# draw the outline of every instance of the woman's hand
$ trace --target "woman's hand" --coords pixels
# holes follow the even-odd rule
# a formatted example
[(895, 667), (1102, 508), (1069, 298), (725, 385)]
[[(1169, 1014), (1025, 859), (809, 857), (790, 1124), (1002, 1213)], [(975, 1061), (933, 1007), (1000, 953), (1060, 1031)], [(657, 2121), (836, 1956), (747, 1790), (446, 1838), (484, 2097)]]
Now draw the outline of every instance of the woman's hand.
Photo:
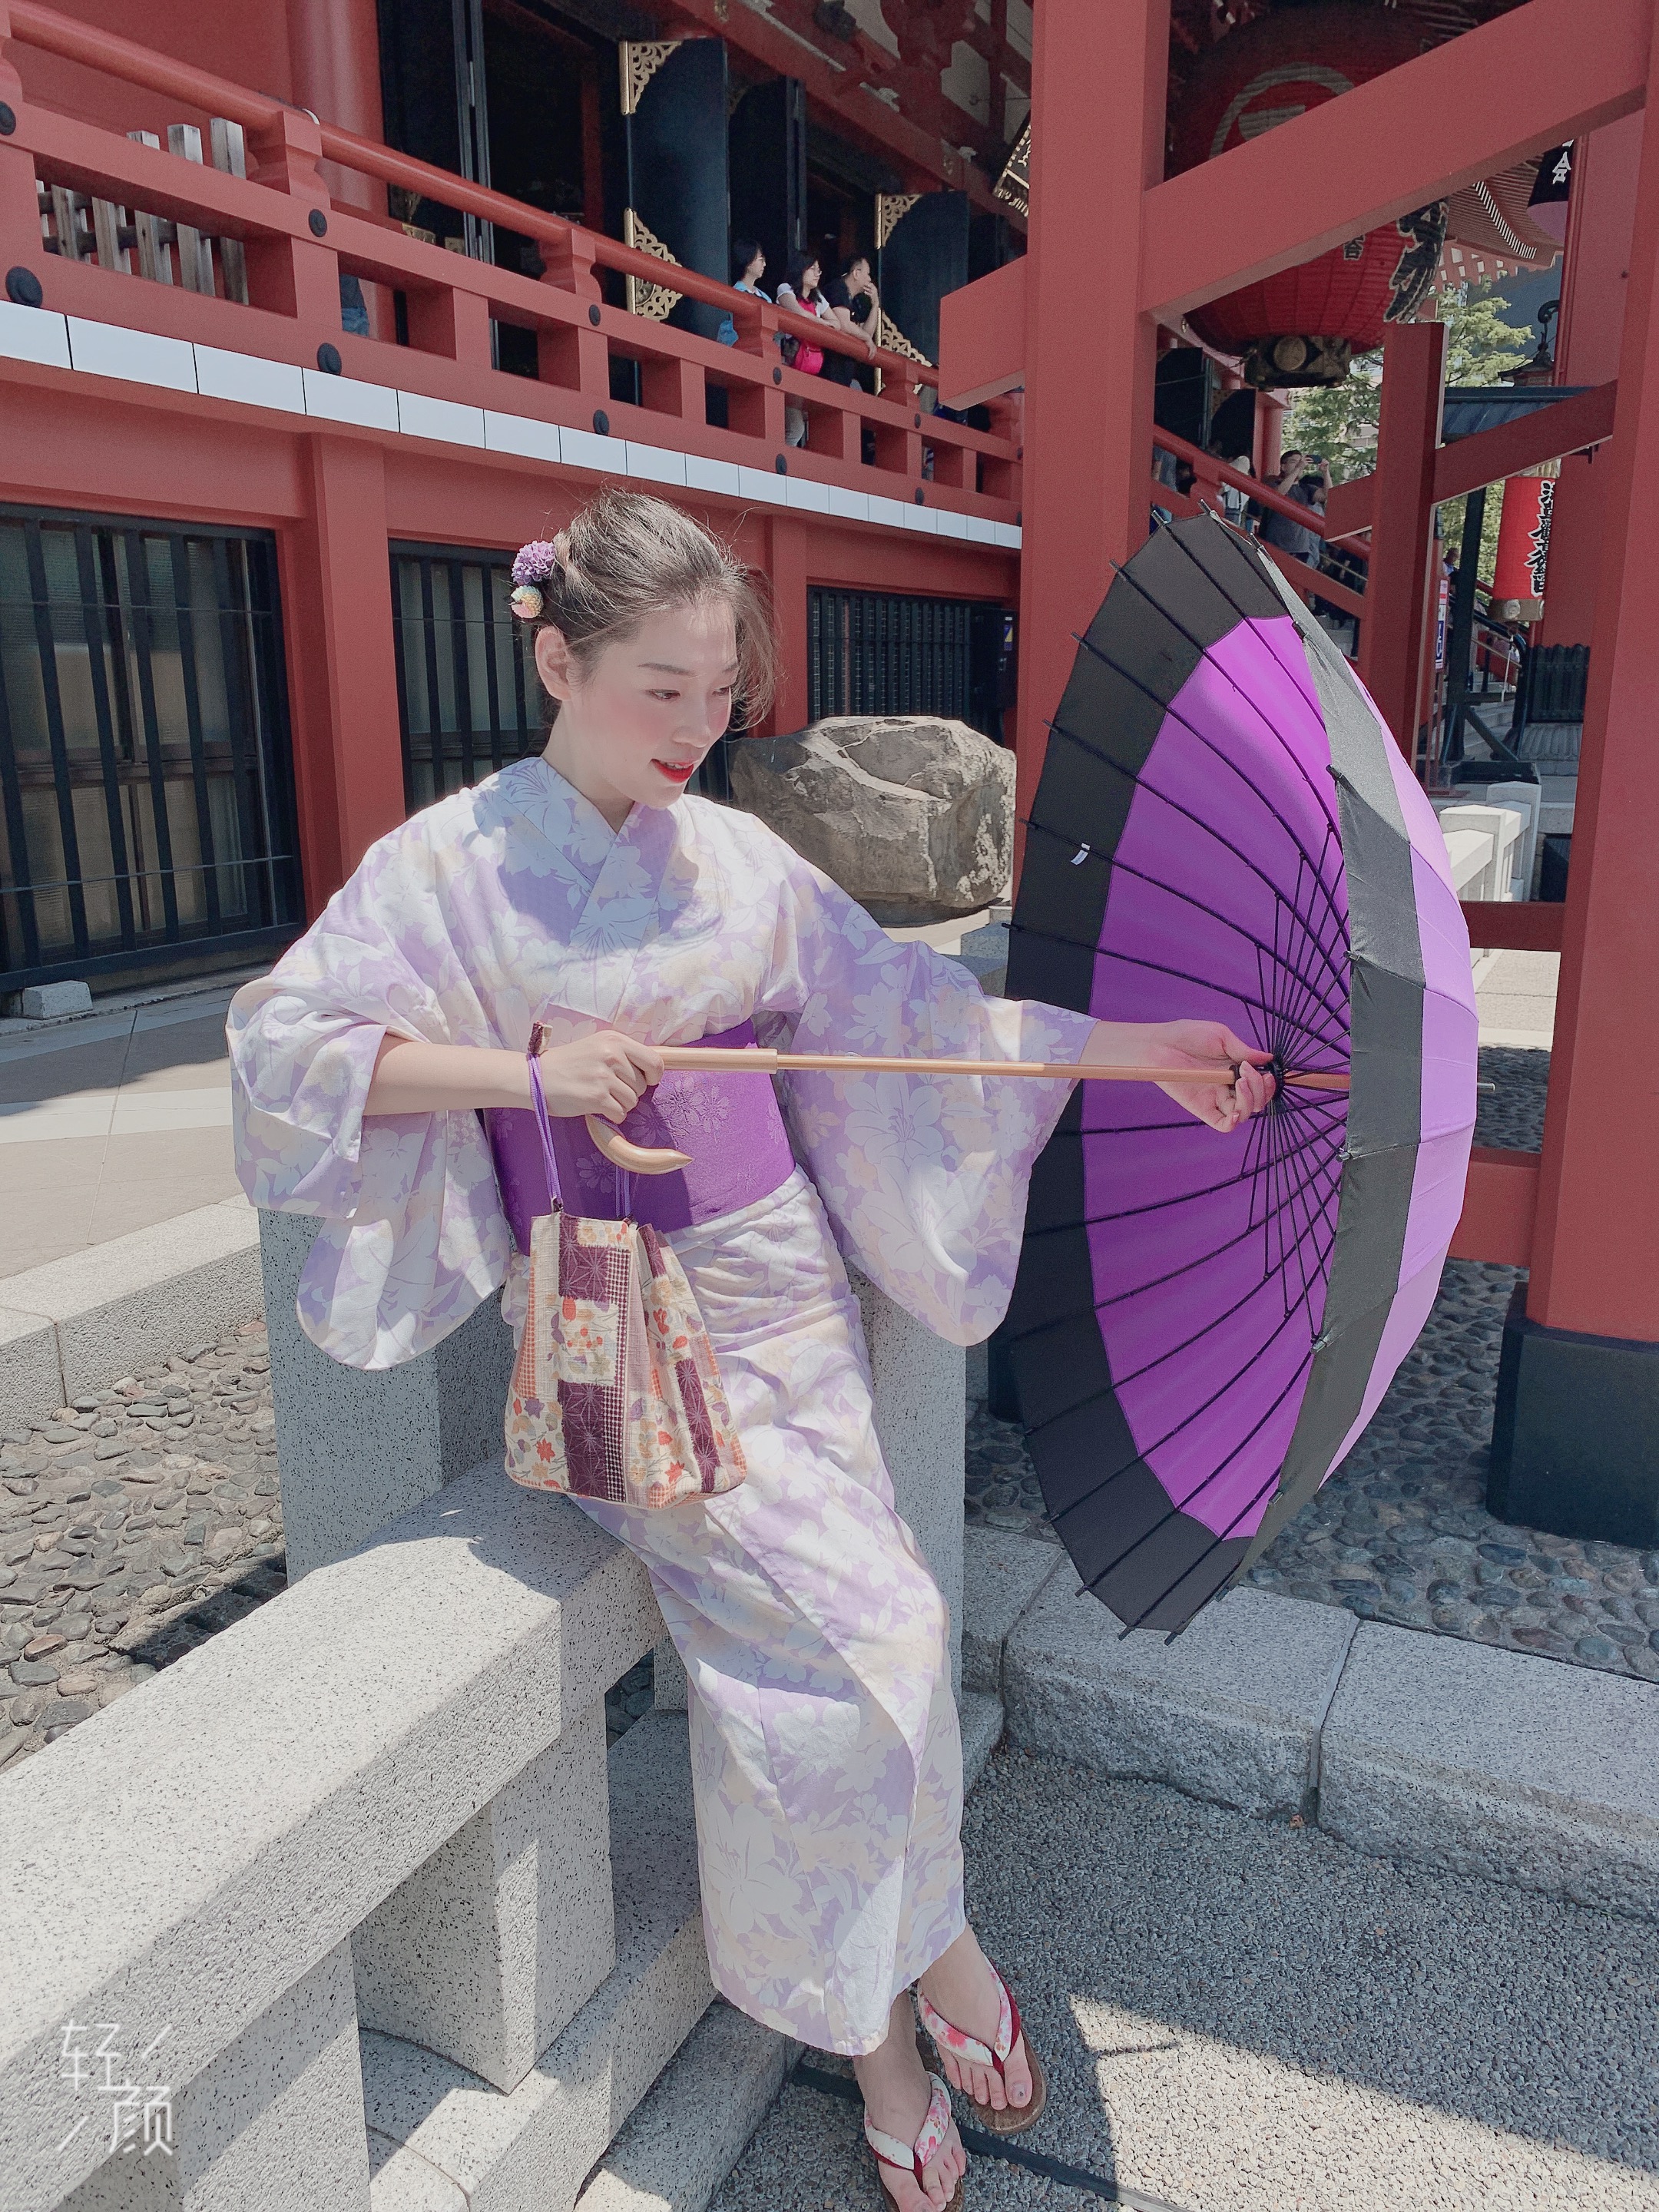
[(1204, 1086), (1190, 1083), (1158, 1085), (1178, 1105), (1222, 1133), (1230, 1133), (1265, 1108), (1274, 1094), (1273, 1079), (1261, 1071), (1273, 1055), (1265, 1050), (1249, 1047), (1223, 1023), (1185, 1019), (1156, 1025), (1097, 1022), (1079, 1066), (1212, 1067), (1223, 1061), (1238, 1064), (1237, 1083)]
[(660, 1051), (613, 1030), (605, 1030), (544, 1051), (539, 1057), (539, 1071), (549, 1114), (556, 1117), (575, 1117), (592, 1113), (619, 1124), (633, 1109), (645, 1090), (661, 1081), (665, 1066)]
[[(526, 1054), (501, 1048), (438, 1046), (388, 1033), (381, 1041), (363, 1111), (371, 1115), (529, 1106), (532, 1103)], [(593, 1112), (618, 1121), (635, 1106), (642, 1091), (660, 1080), (665, 1069), (659, 1050), (606, 1030), (543, 1052), (539, 1062), (549, 1113), (564, 1118)]]

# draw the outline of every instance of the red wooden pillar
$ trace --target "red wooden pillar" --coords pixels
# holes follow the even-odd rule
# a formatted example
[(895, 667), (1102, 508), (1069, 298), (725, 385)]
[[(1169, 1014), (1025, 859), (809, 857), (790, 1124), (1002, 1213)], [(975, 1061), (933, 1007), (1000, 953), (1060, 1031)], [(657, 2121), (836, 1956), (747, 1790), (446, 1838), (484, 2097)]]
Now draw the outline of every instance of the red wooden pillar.
[(1428, 647), (1429, 586), (1432, 541), (1434, 468), (1442, 420), (1445, 330), (1438, 322), (1395, 326), (1385, 341), (1376, 467), (1373, 479), (1372, 547), (1359, 651), (1359, 671), (1408, 762), (1414, 758), (1425, 655)]
[[(1031, 221), (1026, 263), (1025, 390), (1017, 812), (1028, 817), (1042, 767), (1048, 721), (1057, 709), (1075, 651), (1074, 637), (1089, 625), (1111, 579), (1111, 566), (1140, 544), (1148, 530), (1156, 323), (1139, 308), (1139, 208), (1144, 192), (1163, 177), (1169, 0), (1043, 0), (1036, 15), (1033, 70)], [(1079, 242), (1087, 238), (1087, 271), (1079, 267)]]
[[(1620, 118), (1574, 143), (1572, 192), (1563, 276), (1561, 315), (1555, 334), (1556, 381), (1567, 385), (1598, 385), (1617, 378), (1643, 131), (1640, 113)], [(1563, 457), (1553, 499), (1541, 641), (1552, 644), (1589, 643), (1594, 625), (1607, 490), (1612, 472), (1607, 447)]]
[(809, 719), (807, 526), (796, 517), (776, 517), (768, 524), (768, 568), (780, 637), (782, 665), (779, 689), (769, 726), (775, 733), (790, 733), (805, 727)]
[(1659, 941), (1659, 750), (1652, 742), (1653, 703), (1659, 696), (1659, 629), (1652, 617), (1650, 518), (1659, 495), (1659, 46), (1650, 60), (1613, 437), (1598, 465), (1607, 470), (1602, 541), (1530, 1280), (1507, 1322), (1493, 1443), (1492, 1505), (1509, 1517), (1565, 1533), (1649, 1546), (1659, 1541), (1659, 1178), (1652, 1151), (1652, 1103), (1659, 1095), (1655, 947)]
[(398, 714), (383, 454), (377, 447), (356, 440), (324, 435), (311, 441), (310, 511), (304, 520), (283, 533), (281, 564), (302, 868), (307, 914), (313, 918), (374, 841), (404, 819), (404, 771)]
[(1659, 1339), (1659, 1178), (1650, 1124), (1659, 1084), (1656, 947), (1659, 945), (1659, 750), (1653, 743), (1654, 702), (1659, 696), (1659, 627), (1653, 620), (1652, 519), (1659, 485), (1659, 70), (1647, 106), (1613, 438), (1604, 450), (1606, 505), (1564, 936), (1552, 1076), (1528, 1312), (1549, 1325), (1629, 1338)]

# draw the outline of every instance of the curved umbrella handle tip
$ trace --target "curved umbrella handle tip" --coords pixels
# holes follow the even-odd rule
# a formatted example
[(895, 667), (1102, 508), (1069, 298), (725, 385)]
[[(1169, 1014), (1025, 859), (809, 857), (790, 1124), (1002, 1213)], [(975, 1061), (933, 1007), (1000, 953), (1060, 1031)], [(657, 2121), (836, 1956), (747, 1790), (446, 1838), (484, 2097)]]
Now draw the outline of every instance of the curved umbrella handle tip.
[(595, 1114), (584, 1116), (586, 1128), (595, 1146), (611, 1164), (626, 1172), (653, 1176), (665, 1174), (689, 1168), (693, 1164), (690, 1156), (675, 1149), (643, 1147), (626, 1138), (616, 1127)]

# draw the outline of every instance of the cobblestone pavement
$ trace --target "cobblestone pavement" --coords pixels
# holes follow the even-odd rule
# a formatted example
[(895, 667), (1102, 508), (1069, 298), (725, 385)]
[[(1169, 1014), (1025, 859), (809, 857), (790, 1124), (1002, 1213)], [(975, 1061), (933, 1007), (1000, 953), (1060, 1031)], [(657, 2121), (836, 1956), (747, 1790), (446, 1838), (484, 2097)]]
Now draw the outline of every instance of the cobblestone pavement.
[(50, 1422), (0, 1435), (0, 1661), (7, 1668), (0, 1732), (0, 1765), (46, 1743), (286, 1586), (265, 1331), (260, 1322), (79, 1399)]
[[(255, 1322), (212, 1346), (200, 1346), (60, 1409), (52, 1422), (0, 1432), (0, 1767), (43, 1746), (287, 1587), (265, 1328)], [(607, 1733), (613, 1742), (653, 1702), (649, 1654), (606, 1697)]]
[[(1502, 1322), (1518, 1272), (1503, 1267), (1451, 1262), (1429, 1322), (1350, 1459), (1277, 1539), (1249, 1577), (1258, 1587), (1342, 1607), (1363, 1617), (1448, 1633), (1649, 1680), (1659, 1680), (1659, 1553), (1564, 1538), (1500, 1522), (1486, 1510), (1485, 1495)], [(968, 1455), (969, 1520), (1048, 1534), (1038, 1486), (1018, 1427), (994, 1419), (981, 1403), (970, 1409)], [(1489, 1048), (1481, 1053), (1482, 1075), (1498, 1086), (1481, 1099), (1477, 1141), (1533, 1150), (1540, 1143), (1547, 1052)]]

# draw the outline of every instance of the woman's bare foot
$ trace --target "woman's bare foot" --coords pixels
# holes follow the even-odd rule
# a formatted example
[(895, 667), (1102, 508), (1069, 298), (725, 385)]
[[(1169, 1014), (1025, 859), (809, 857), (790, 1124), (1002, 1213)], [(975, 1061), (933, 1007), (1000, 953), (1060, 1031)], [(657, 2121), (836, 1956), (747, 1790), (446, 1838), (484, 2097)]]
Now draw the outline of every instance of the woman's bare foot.
[[(1001, 2014), (998, 1978), (969, 1928), (921, 1978), (920, 1986), (929, 2004), (946, 2021), (990, 2049), (995, 2046)], [(1032, 2093), (1032, 2078), (1023, 2033), (1005, 2062), (1006, 2078), (994, 2068), (969, 2063), (945, 2047), (938, 2050), (941, 2066), (951, 2083), (975, 2102), (995, 2110), (1029, 2105)]]
[[(933, 2088), (917, 2048), (914, 2013), (907, 1991), (899, 1996), (891, 2009), (887, 2041), (876, 2051), (853, 2062), (870, 2123), (905, 2146), (915, 2142), (927, 2115)], [(924, 2169), (924, 2185), (919, 2187), (912, 2173), (884, 2164), (878, 2166), (881, 2183), (899, 2212), (943, 2212), (967, 2166), (967, 2158), (953, 2122), (939, 2151)]]

